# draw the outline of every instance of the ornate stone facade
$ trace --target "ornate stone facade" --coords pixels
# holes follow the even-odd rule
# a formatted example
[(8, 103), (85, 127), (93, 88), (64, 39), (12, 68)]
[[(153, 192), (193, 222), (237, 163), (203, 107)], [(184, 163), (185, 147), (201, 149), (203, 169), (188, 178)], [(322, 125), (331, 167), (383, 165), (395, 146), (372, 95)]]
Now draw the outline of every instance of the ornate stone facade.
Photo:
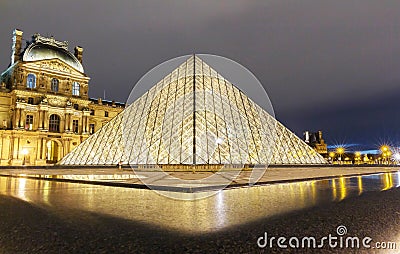
[(45, 165), (59, 160), (77, 146), (91, 134), (95, 132), (116, 115), (124, 109), (124, 104), (98, 99), (88, 99), (89, 78), (85, 73), (82, 64), (82, 57), (83, 49), (75, 46), (75, 55), (68, 51), (68, 42), (59, 42), (52, 37), (48, 38), (35, 34), (22, 51), (22, 31), (14, 30), (13, 37), (11, 62), (9, 66), (0, 76), (0, 165)]

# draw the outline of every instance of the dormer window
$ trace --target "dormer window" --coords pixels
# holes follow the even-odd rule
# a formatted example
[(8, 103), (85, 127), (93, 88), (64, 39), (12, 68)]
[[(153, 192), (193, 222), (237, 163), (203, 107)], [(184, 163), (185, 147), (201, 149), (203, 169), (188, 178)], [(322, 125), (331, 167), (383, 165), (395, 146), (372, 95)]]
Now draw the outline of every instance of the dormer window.
[(51, 82), (51, 91), (56, 92), (58, 92), (59, 88), (59, 80), (55, 78), (53, 78)]
[(36, 76), (34, 74), (30, 73), (29, 75), (28, 73), (27, 80), (27, 88), (32, 88), (30, 89), (36, 88)]
[(80, 94), (80, 86), (78, 82), (73, 82), (72, 87), (72, 95), (75, 96), (79, 96)]

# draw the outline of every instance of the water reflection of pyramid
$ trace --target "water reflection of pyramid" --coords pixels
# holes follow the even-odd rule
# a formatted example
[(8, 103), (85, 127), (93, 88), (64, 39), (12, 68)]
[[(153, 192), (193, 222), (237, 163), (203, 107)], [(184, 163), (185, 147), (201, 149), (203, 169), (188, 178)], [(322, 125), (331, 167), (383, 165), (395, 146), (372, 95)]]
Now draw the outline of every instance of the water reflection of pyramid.
[(192, 56), (149, 90), (113, 119), (62, 159), (59, 164), (68, 165), (114, 165), (121, 161), (125, 164), (138, 165), (195, 165), (220, 164), (239, 165), (248, 164), (252, 165), (279, 164), (322, 164), (327, 163), (322, 157), (233, 85), (205, 63), (198, 56)]

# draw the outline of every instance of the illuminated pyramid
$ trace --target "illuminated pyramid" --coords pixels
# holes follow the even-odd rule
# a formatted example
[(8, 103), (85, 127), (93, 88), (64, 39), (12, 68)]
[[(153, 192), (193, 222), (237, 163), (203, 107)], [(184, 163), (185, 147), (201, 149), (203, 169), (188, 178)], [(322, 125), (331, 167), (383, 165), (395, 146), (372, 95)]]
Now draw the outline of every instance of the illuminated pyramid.
[(116, 165), (120, 160), (123, 164), (138, 165), (253, 165), (284, 164), (323, 164), (327, 163), (320, 155), (249, 98), (240, 90), (220, 75), (197, 56), (192, 56), (130, 105), (123, 111), (63, 158), (59, 163), (63, 165)]

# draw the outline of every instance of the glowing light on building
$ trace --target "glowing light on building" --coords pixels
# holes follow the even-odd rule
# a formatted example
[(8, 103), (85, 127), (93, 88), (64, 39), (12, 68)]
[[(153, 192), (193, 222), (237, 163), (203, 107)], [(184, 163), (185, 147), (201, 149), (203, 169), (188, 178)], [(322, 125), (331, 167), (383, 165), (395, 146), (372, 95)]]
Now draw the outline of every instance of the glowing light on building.
[(29, 153), (28, 149), (25, 148), (21, 150), (21, 154), (23, 155), (27, 155)]

